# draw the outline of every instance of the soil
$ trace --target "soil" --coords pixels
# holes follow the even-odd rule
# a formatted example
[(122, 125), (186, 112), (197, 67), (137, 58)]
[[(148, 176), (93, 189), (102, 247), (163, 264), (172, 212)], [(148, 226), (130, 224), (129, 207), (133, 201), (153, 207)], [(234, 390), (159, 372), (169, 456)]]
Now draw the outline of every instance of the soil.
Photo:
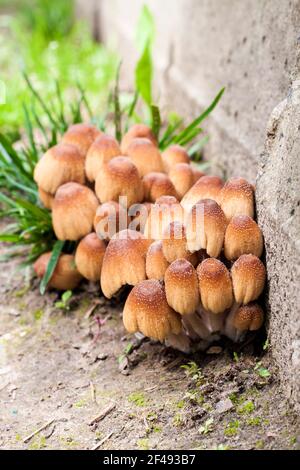
[[(127, 335), (122, 324), (120, 301), (109, 302), (102, 297), (97, 285), (85, 284), (73, 294), (65, 309), (54, 304), (61, 298), (57, 291), (40, 296), (37, 282), (28, 271), (17, 269), (18, 258), (1, 264), (0, 298), (1, 308), (0, 337), (0, 447), (6, 449), (131, 449), (300, 449), (299, 421), (285, 399), (279, 384), (276, 368), (272, 362), (270, 350), (263, 351), (264, 338), (250, 338), (246, 344), (238, 345), (222, 342), (206, 353), (187, 356), (153, 342)], [(29, 436), (44, 425), (48, 425), (32, 437)]]

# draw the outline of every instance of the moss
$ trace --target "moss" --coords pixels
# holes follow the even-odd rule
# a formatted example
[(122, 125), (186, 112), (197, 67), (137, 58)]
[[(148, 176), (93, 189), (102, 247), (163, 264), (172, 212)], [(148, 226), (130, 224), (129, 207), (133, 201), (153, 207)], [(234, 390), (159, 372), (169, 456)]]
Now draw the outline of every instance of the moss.
[(240, 414), (250, 414), (255, 410), (255, 406), (253, 402), (249, 400), (250, 401), (246, 401), (241, 407), (240, 405), (237, 409), (237, 412)]
[(141, 392), (133, 392), (128, 396), (128, 400), (130, 403), (134, 403), (135, 405), (139, 407), (143, 407), (146, 406), (147, 402), (147, 400), (143, 393)]
[(178, 427), (182, 425), (184, 420), (183, 421), (183, 417), (182, 413), (178, 412), (174, 415), (174, 416), (172, 421), (174, 426)]
[(149, 450), (150, 446), (149, 448), (149, 439), (145, 438), (141, 439), (140, 438), (137, 442), (137, 446), (142, 450)]
[(29, 450), (39, 450), (46, 447), (46, 438), (43, 436), (35, 436), (32, 441), (28, 447)]
[(239, 421), (237, 420), (236, 420), (229, 422), (226, 426), (226, 427), (224, 431), (224, 436), (229, 437), (237, 435), (240, 425)]
[(255, 448), (259, 450), (264, 448), (264, 441), (262, 440), (258, 440), (255, 444)]
[(15, 440), (18, 442), (20, 442), (22, 439), (21, 435), (18, 433), (17, 433), (15, 437)]
[(79, 401), (73, 404), (73, 407), (77, 408), (81, 408), (87, 405), (87, 400), (85, 399), (80, 399)]
[(252, 417), (247, 420), (247, 424), (251, 426), (260, 426), (262, 423), (262, 419), (259, 417)]
[(41, 309), (38, 309), (33, 312), (33, 316), (35, 320), (36, 321), (40, 320), (42, 317), (44, 313), (45, 312)]
[(23, 297), (30, 289), (30, 285), (25, 285), (27, 286), (24, 286), (20, 289), (19, 290), (14, 292), (14, 296), (18, 298)]
[(175, 403), (175, 407), (179, 409), (183, 409), (186, 405), (186, 404), (184, 400), (179, 400), (179, 401)]

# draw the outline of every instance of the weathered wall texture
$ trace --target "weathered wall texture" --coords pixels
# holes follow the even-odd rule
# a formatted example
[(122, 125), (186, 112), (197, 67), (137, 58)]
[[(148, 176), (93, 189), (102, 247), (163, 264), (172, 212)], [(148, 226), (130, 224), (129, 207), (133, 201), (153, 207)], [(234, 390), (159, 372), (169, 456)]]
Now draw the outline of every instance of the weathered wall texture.
[[(114, 42), (123, 58), (123, 75), (127, 85), (133, 84), (133, 69), (137, 56), (134, 40), (135, 27), (142, 3), (147, 3), (155, 17), (157, 31), (154, 58), (156, 70), (157, 96), (162, 104), (189, 117), (193, 117), (210, 102), (222, 86), (226, 87), (225, 94), (206, 126), (212, 137), (206, 149), (206, 156), (227, 170), (228, 174), (246, 176), (254, 182), (257, 174), (257, 201), (258, 217), (263, 229), (266, 242), (266, 259), (269, 275), (268, 303), (272, 351), (278, 363), (287, 392), (299, 405), (300, 371), (300, 275), (299, 271), (300, 259), (300, 194), (299, 85), (296, 80), (300, 77), (300, 0), (129, 0), (78, 0), (83, 12), (89, 4), (89, 18), (93, 9), (98, 11), (96, 21), (101, 38), (106, 42)], [(267, 123), (274, 108), (271, 122), (266, 131)]]

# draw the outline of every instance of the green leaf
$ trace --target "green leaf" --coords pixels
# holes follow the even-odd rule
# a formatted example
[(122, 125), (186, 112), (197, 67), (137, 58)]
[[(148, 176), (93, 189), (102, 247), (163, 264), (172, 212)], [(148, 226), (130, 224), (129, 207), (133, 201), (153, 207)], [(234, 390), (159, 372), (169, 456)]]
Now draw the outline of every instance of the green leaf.
[(121, 111), (119, 97), (119, 79), (120, 75), (121, 61), (117, 69), (115, 85), (114, 92), (113, 100), (114, 104), (114, 116), (115, 132), (115, 136), (119, 143), (121, 140), (122, 135), (121, 122)]
[(155, 105), (151, 105), (152, 126), (152, 130), (155, 136), (158, 138), (160, 130), (161, 124), (161, 119), (159, 107)]
[(137, 25), (135, 38), (137, 47), (141, 53), (144, 49), (146, 44), (148, 43), (152, 44), (154, 39), (155, 33), (155, 24), (153, 16), (151, 12), (148, 7), (144, 5), (141, 10)]
[(135, 82), (136, 88), (143, 99), (148, 106), (151, 107), (152, 99), (152, 76), (153, 72), (152, 67), (152, 61), (149, 40), (145, 46), (140, 58), (137, 63), (135, 71)]
[(268, 369), (261, 367), (257, 370), (257, 371), (260, 376), (260, 377), (265, 378), (270, 377), (271, 375), (271, 374)]
[(72, 291), (70, 290), (65, 291), (62, 295), (62, 297), (61, 297), (63, 302), (66, 303), (72, 296)]
[(45, 273), (40, 284), (40, 291), (41, 295), (44, 295), (49, 281), (54, 271), (61, 253), (64, 245), (64, 241), (58, 240), (54, 244), (51, 256)]

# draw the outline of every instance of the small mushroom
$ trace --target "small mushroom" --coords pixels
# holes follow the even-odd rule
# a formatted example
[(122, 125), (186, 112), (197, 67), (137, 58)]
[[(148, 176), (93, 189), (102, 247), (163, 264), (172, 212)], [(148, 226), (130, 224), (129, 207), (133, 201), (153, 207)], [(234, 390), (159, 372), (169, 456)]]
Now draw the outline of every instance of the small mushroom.
[(71, 181), (83, 184), (85, 183), (84, 158), (80, 153), (77, 148), (72, 145), (66, 144), (58, 144), (48, 150), (37, 163), (34, 170), (34, 181), (38, 184), (39, 188), (48, 193), (54, 195), (59, 186)]
[(232, 340), (236, 342), (243, 340), (244, 337), (247, 331), (254, 331), (258, 330), (262, 327), (264, 319), (264, 315), (263, 310), (258, 304), (254, 303), (249, 303), (238, 308), (234, 310), (232, 314), (227, 317), (225, 327), (224, 334)]
[(94, 229), (100, 239), (109, 240), (117, 233), (128, 228), (129, 218), (128, 218), (126, 209), (120, 204), (115, 201), (108, 201), (98, 206), (94, 219), (93, 223)]
[(96, 178), (95, 189), (97, 195), (101, 203), (112, 201), (120, 202), (120, 197), (124, 197), (124, 205), (122, 202), (122, 205), (129, 207), (133, 204), (142, 202), (143, 198), (143, 186), (136, 166), (126, 157), (115, 157), (103, 166), (101, 171)]
[(72, 183), (67, 183), (59, 187), (55, 195), (52, 206), (52, 216), (53, 228), (57, 238), (60, 240), (78, 240), (92, 231), (94, 217), (98, 206), (98, 201), (92, 190), (87, 187), (77, 183), (71, 182)]
[[(74, 256), (69, 254), (61, 254), (59, 258), (53, 273), (48, 283), (48, 287), (54, 288), (58, 290), (71, 290), (77, 287), (82, 278), (76, 267), (75, 262)], [(34, 270), (38, 277), (42, 278), (45, 273), (52, 254), (51, 251), (43, 254), (35, 261), (34, 266)]]
[(85, 165), (85, 169), (88, 180), (92, 182), (95, 181), (97, 176), (101, 170), (103, 165), (105, 164), (114, 157), (121, 155), (121, 151), (117, 140), (110, 136), (103, 134), (101, 134), (91, 145), (86, 156)]
[(211, 199), (218, 202), (219, 195), (221, 188), (222, 190), (223, 183), (222, 179), (217, 176), (213, 176), (205, 175), (200, 178), (191, 188), (185, 195), (182, 200), (181, 203), (185, 210), (190, 210), (199, 200), (206, 199)]
[(220, 192), (219, 197), (219, 202), (224, 212), (227, 219), (230, 220), (232, 217), (240, 215), (246, 215), (253, 218), (254, 214), (254, 193), (253, 186), (249, 182), (242, 178), (230, 178), (225, 184)]
[(262, 255), (263, 249), (263, 238), (261, 230), (255, 221), (250, 217), (246, 215), (241, 215), (237, 216), (233, 216), (228, 225), (225, 233), (224, 250), (225, 255), (228, 260), (234, 260), (244, 254), (253, 254), (259, 257)]
[(254, 255), (250, 254), (246, 254), (239, 257), (234, 263), (231, 269), (232, 282), (235, 299), (238, 304), (246, 304), (257, 299), (261, 294), (264, 288), (266, 277), (266, 270), (264, 265), (260, 259)]
[(168, 261), (164, 258), (162, 247), (162, 242), (159, 240), (155, 241), (149, 246), (146, 257), (146, 272), (148, 279), (152, 279), (163, 280), (166, 270), (169, 265)]
[(77, 147), (84, 158), (87, 153), (89, 148), (94, 141), (102, 133), (94, 126), (89, 124), (83, 123), (79, 123), (70, 126), (64, 135), (63, 134), (62, 142), (67, 144), (71, 144)]
[(170, 146), (162, 153), (162, 158), (164, 166), (165, 172), (168, 173), (176, 164), (181, 163), (190, 163), (190, 159), (188, 154), (184, 147), (183, 147), (179, 145), (175, 144)]
[(169, 263), (171, 263), (176, 260), (180, 258), (187, 259), (194, 267), (198, 262), (198, 257), (196, 253), (192, 253), (187, 250), (186, 230), (182, 222), (178, 221), (172, 221), (165, 229), (163, 235), (162, 244), (162, 248), (164, 256)]
[(142, 177), (151, 172), (164, 172), (163, 166), (162, 159), (159, 151), (155, 145), (147, 138), (136, 138), (131, 141), (128, 147), (126, 154), (132, 162), (136, 166), (141, 177)]
[(163, 236), (165, 230), (171, 222), (176, 220), (183, 221), (184, 217), (184, 213), (183, 209), (180, 204), (175, 197), (169, 196), (162, 196), (156, 200), (155, 204), (152, 205), (145, 226), (144, 233), (147, 238), (154, 240), (161, 240)]
[(121, 146), (122, 154), (126, 155), (128, 151), (128, 148), (133, 139), (138, 138), (146, 138), (151, 141), (153, 145), (157, 146), (157, 140), (151, 129), (146, 125), (142, 124), (135, 124), (124, 135), (121, 142)]
[(177, 335), (181, 333), (182, 327), (180, 315), (177, 313), (168, 305), (165, 292), (160, 282), (156, 280), (146, 280), (141, 282), (132, 289), (126, 301), (123, 312), (123, 320), (126, 330), (130, 333), (140, 332), (144, 335), (153, 339), (163, 342), (171, 334)]
[(194, 171), (190, 164), (186, 163), (177, 163), (174, 167), (170, 168), (169, 173), (169, 177), (174, 186), (180, 200), (186, 194), (193, 185), (195, 181), (194, 180)]
[(91, 281), (100, 281), (101, 269), (106, 246), (104, 242), (98, 238), (97, 234), (93, 232), (87, 235), (82, 239), (77, 247), (75, 255), (75, 262), (78, 270), (82, 276)]
[(177, 197), (177, 193), (173, 184), (170, 179), (166, 174), (157, 172), (150, 172), (144, 176), (143, 180), (144, 192), (144, 196), (145, 200), (149, 201), (154, 202), (160, 197), (166, 195)]
[(197, 275), (196, 271), (191, 263), (185, 259), (178, 259), (170, 264), (165, 273), (165, 278), (164, 276), (166, 295), (168, 304), (177, 312), (183, 315), (191, 314), (195, 312), (199, 302), (199, 292)]
[(38, 187), (38, 192), (40, 201), (41, 201), (45, 208), (49, 209), (50, 210), (52, 209), (52, 205), (54, 197), (53, 195), (43, 190), (42, 188)]

